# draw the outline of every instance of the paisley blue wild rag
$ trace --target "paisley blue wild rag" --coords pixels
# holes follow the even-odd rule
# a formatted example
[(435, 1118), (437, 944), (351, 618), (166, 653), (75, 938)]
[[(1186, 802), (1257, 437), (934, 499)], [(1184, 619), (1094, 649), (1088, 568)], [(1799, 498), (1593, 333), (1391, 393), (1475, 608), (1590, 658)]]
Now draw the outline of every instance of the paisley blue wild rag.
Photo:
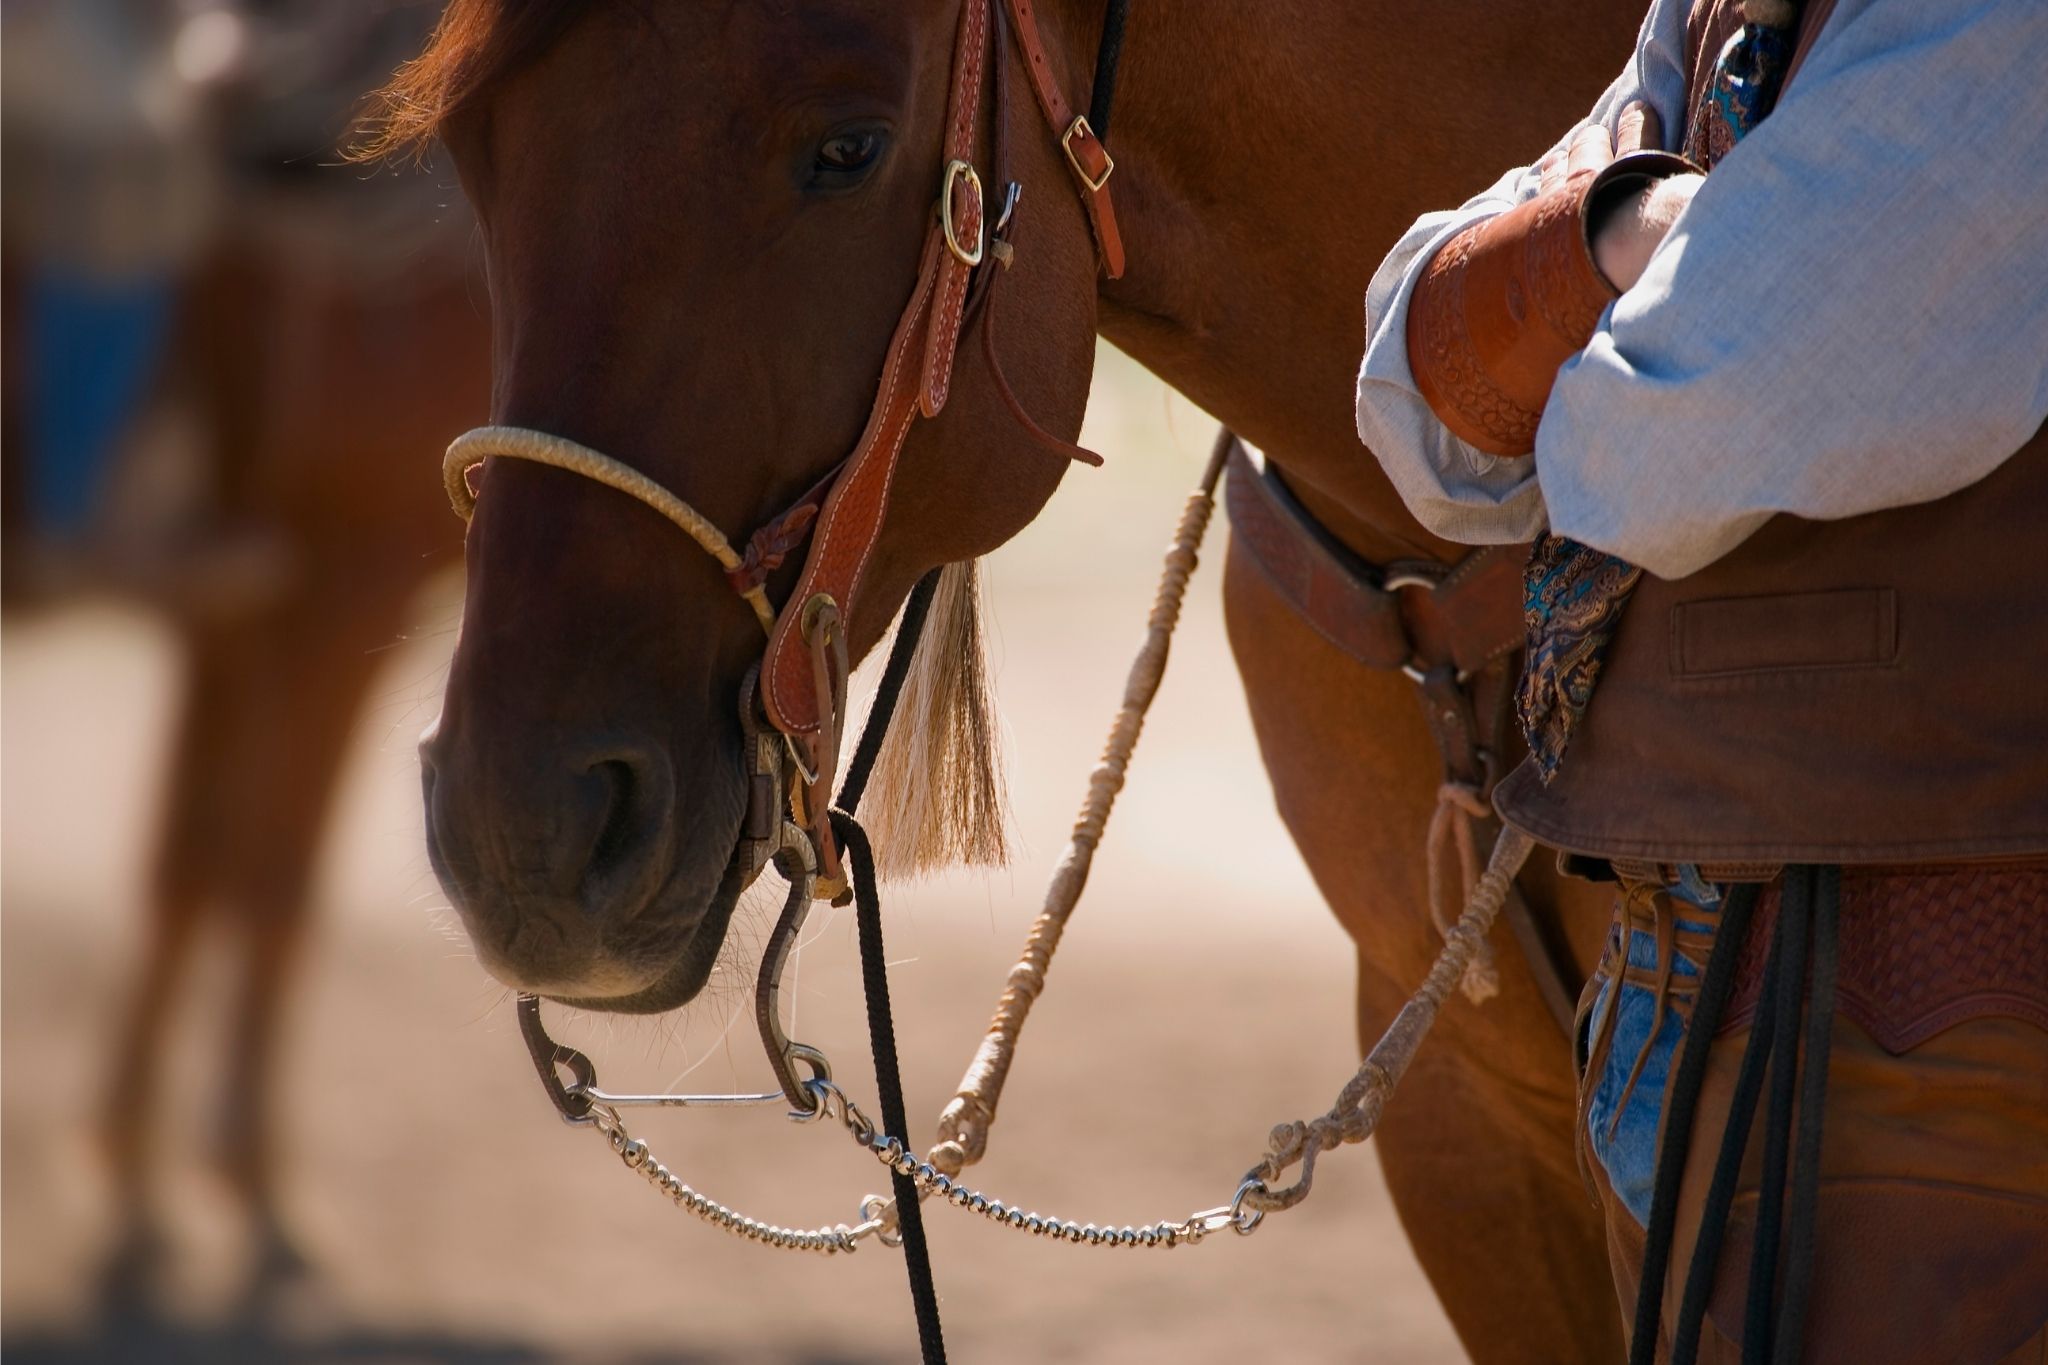
[[(1547, 783), (1555, 776), (1570, 740), (1588, 707), (1613, 635), (1643, 571), (1637, 566), (1568, 538), (1552, 535), (1539, 540), (1526, 567), (1524, 609), (1529, 649), (1516, 700), (1518, 717), (1539, 775)], [(1684, 152), (1708, 170), (1771, 111), (1795, 50), (1797, 5), (1764, 0), (1744, 5), (1749, 21), (1729, 40), (1700, 99)], [(1764, 9), (1780, 22), (1768, 24), (1754, 21)]]

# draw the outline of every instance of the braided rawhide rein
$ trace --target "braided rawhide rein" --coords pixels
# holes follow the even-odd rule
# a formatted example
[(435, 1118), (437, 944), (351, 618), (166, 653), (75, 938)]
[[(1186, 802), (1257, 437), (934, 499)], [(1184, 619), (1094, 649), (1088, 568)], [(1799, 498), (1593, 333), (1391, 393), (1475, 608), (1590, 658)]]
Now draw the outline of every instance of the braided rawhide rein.
[[(1447, 852), (1456, 852), (1459, 894), (1469, 901), (1481, 878), (1476, 825), (1491, 818), (1493, 809), (1484, 791), (1475, 784), (1451, 781), (1440, 785), (1425, 844), (1428, 901), (1433, 924), (1447, 943), (1455, 926), (1454, 914), (1460, 903), (1452, 898), (1442, 871)], [(1460, 982), (1463, 993), (1475, 1004), (1482, 1004), (1500, 993), (1500, 978), (1489, 943), (1480, 942)]]
[[(1263, 1212), (1291, 1209), (1310, 1193), (1317, 1156), (1338, 1146), (1366, 1141), (1375, 1131), (1386, 1103), (1412, 1061), (1446, 999), (1464, 977), (1503, 906), (1511, 884), (1534, 848), (1533, 840), (1517, 831), (1504, 827), (1493, 848), (1489, 862), (1425, 980), (1388, 1027), (1327, 1113), (1313, 1120), (1284, 1123), (1272, 1129), (1268, 1154), (1246, 1174), (1252, 1187), (1243, 1197), (1245, 1207)], [(1295, 1184), (1275, 1189), (1273, 1183), (1298, 1161), (1302, 1171)]]
[[(1190, 576), (1215, 505), (1215, 490), (1236, 437), (1221, 431), (1199, 488), (1189, 497), (1164, 566), (1142, 647), (1128, 674), (1124, 698), (1039, 915), (1001, 995), (988, 1031), (939, 1121), (938, 1139), (925, 1158), (933, 1169), (953, 1178), (982, 1158), (1022, 1027), (1044, 986), (1049, 965), (1080, 896), (1148, 712), (1160, 685)], [(1341, 1144), (1363, 1142), (1375, 1131), (1386, 1101), (1418, 1051), (1447, 996), (1461, 984), (1493, 983), (1487, 937), (1533, 844), (1526, 836), (1505, 828), (1493, 846), (1485, 872), (1465, 878), (1466, 901), (1456, 923), (1443, 926), (1445, 943), (1426, 978), (1322, 1117), (1275, 1126), (1267, 1155), (1248, 1173), (1241, 1199), (1247, 1209), (1262, 1212), (1293, 1208), (1311, 1189), (1316, 1156)], [(1295, 1185), (1273, 1190), (1272, 1184), (1298, 1161), (1303, 1169)], [(1447, 831), (1438, 834), (1431, 861), (1439, 854)], [(1461, 852), (1471, 840), (1467, 824)], [(1478, 814), (1458, 808), (1452, 816)]]
[(1172, 638), (1181, 614), (1187, 584), (1198, 563), (1198, 552), (1215, 509), (1215, 491), (1236, 438), (1226, 429), (1220, 432), (1198, 488), (1189, 495), (1164, 565), (1142, 645), (1129, 671), (1122, 701), (1100, 759), (1090, 775), (1087, 794), (1017, 965), (1011, 969), (987, 1032), (938, 1124), (938, 1140), (926, 1156), (930, 1165), (951, 1177), (982, 1158), (1021, 1030), (1045, 982), (1046, 971), (1087, 882), (1093, 857), (1125, 777), (1148, 711), (1163, 679)]

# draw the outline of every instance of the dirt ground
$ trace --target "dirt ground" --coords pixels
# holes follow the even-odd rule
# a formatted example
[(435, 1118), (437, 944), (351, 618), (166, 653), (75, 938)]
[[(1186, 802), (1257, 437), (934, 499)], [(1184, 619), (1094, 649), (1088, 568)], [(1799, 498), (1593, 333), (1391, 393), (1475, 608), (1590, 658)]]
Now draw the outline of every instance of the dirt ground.
[[(412, 741), (432, 711), (457, 610), (452, 584), (420, 605), (418, 639), (394, 647), (362, 726), (319, 882), (316, 936), (291, 1023), (281, 1117), (290, 1152), (286, 1213), (316, 1270), (308, 1284), (248, 1302), (239, 1248), (208, 1162), (227, 960), (217, 952), (191, 990), (158, 1145), (161, 1217), (178, 1252), (156, 1310), (110, 1317), (97, 1290), (113, 1219), (90, 1128), (117, 1011), (141, 941), (141, 882), (177, 673), (174, 641), (145, 619), (106, 605), (7, 623), (4, 634), (4, 910), (0, 1306), (8, 1365), (119, 1361), (529, 1365), (557, 1362), (894, 1361), (916, 1358), (900, 1257), (880, 1247), (829, 1260), (775, 1253), (729, 1239), (662, 1203), (591, 1135), (554, 1119), (524, 1059), (507, 996), (477, 969), (424, 865)], [(1350, 947), (1315, 895), (1273, 811), (1221, 630), (1220, 519), (1168, 680), (1081, 911), (1029, 1030), (980, 1183), (1011, 1203), (1099, 1222), (1143, 1222), (1225, 1202), (1275, 1121), (1321, 1111), (1354, 1065)], [(961, 1071), (1040, 896), (1137, 643), (1157, 559), (1213, 430), (1203, 416), (1112, 355), (1087, 438), (1109, 457), (1107, 470), (1075, 469), (1045, 519), (990, 563), (997, 660), (1022, 854), (1009, 872), (886, 891), (897, 1009), (914, 1127), (921, 1136)], [(928, 1218), (949, 1343), (957, 1361), (1453, 1361), (1462, 1357), (1396, 1225), (1372, 1152), (1359, 1148), (1325, 1161), (1313, 1200), (1257, 1231), (1167, 1253), (1055, 1247), (937, 1207)], [(847, 1222), (883, 1174), (841, 1134), (765, 1111), (642, 1120), (654, 1150), (695, 1187), (778, 1223)], [(740, 955), (703, 1002), (657, 1022), (562, 1021), (616, 1088), (768, 1086), (741, 1009), (766, 902), (735, 932)], [(796, 1036), (825, 1047), (851, 1094), (871, 1098), (850, 914), (817, 917), (790, 979)]]

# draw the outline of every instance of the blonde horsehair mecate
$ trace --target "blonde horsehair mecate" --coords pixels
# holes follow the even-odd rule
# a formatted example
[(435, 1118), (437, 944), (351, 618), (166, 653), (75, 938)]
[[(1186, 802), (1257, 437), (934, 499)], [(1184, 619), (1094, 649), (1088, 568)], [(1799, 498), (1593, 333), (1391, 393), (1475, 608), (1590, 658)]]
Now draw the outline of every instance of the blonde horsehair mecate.
[(992, 868), (1008, 862), (1007, 804), (999, 724), (995, 715), (981, 619), (981, 585), (977, 561), (945, 566), (864, 801), (881, 874), (894, 877), (920, 876), (957, 864)]

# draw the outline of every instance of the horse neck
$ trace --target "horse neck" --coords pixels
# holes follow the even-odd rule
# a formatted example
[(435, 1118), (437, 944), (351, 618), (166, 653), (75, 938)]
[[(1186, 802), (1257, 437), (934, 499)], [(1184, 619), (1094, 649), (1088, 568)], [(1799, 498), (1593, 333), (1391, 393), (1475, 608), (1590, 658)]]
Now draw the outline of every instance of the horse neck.
[[(1140, 7), (1127, 34), (1109, 143), (1118, 159), (1115, 196), (1129, 255), (1129, 273), (1101, 290), (1099, 328), (1102, 334), (1269, 455), (1315, 514), (1362, 555), (1379, 560), (1420, 554), (1454, 560), (1461, 551), (1422, 530), (1356, 434), (1353, 401), (1367, 286), (1378, 260), (1421, 211), (1461, 201), (1505, 154), (1492, 130), (1520, 125), (1500, 98), (1454, 85), (1438, 54), (1442, 82), (1415, 82), (1416, 72), (1431, 70), (1430, 47), (1463, 24), (1485, 25), (1461, 0), (1401, 11), (1355, 0), (1300, 0), (1279, 14), (1236, 0), (1176, 0), (1176, 4)], [(1062, 16), (1067, 33), (1095, 35), (1100, 0), (1071, 0)]]

